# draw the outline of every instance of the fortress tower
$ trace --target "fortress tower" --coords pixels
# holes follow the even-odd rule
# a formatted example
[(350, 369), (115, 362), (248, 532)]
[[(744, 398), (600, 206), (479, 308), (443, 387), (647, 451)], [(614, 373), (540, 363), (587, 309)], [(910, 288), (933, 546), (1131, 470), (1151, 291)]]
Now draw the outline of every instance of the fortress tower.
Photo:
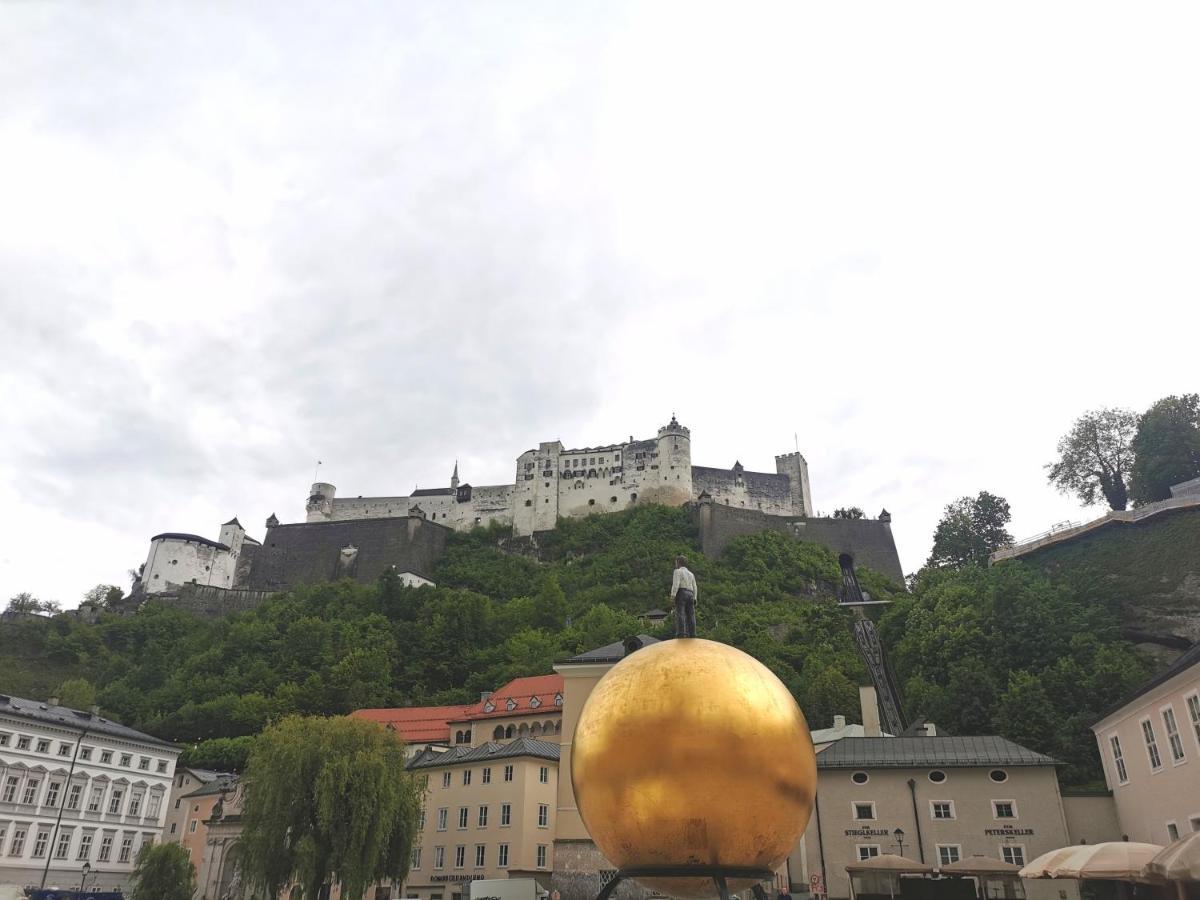
[(693, 499), (690, 429), (681, 425), (673, 414), (669, 423), (658, 429), (657, 437), (658, 489), (654, 496), (655, 501), (671, 505), (680, 505)]
[(307, 522), (329, 521), (333, 515), (333, 505), (336, 492), (335, 485), (328, 483), (313, 483), (306, 504)]
[(792, 514), (809, 517), (813, 517), (813, 508), (809, 483), (808, 467), (805, 459), (798, 451), (775, 456), (777, 473), (781, 475), (787, 475), (789, 479)]

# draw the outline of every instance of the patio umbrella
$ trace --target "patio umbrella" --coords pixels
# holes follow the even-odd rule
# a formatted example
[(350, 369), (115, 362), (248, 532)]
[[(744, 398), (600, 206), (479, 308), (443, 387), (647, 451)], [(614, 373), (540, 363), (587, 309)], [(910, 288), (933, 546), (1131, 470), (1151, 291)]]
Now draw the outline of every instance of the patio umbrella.
[(940, 873), (945, 874), (973, 876), (992, 875), (1010, 875), (1015, 877), (1020, 870), (1019, 866), (981, 855), (974, 855), (940, 867)]
[(1114, 841), (1075, 847), (1070, 855), (1047, 867), (1049, 874), (1053, 877), (1102, 880), (1135, 880), (1141, 878), (1143, 869), (1150, 860), (1163, 849), (1160, 845), (1122, 841)]
[(1048, 870), (1053, 866), (1080, 848), (1079, 844), (1050, 851), (1039, 856), (1022, 868), (1018, 873), (1021, 878), (1038, 879), (1055, 877)]
[(933, 872), (933, 868), (926, 864), (907, 858), (893, 854), (883, 854), (864, 860), (856, 861), (846, 866), (847, 872), (867, 872), (901, 874), (928, 874)]
[(1195, 832), (1170, 844), (1150, 860), (1145, 867), (1145, 874), (1155, 878), (1181, 882), (1200, 882), (1200, 832)]

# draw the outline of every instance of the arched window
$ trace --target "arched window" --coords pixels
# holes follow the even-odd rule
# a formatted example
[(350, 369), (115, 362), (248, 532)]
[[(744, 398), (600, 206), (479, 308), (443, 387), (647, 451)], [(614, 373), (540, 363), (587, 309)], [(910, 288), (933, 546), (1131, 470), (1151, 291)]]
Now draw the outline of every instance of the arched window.
[(514, 735), (514, 727), (510, 724), (505, 730), (505, 738), (512, 738)]
[(493, 735), (493, 739), (498, 740), (505, 738), (505, 731), (503, 726), (498, 725), (495, 729)]
[(528, 724), (522, 723), (519, 728), (517, 733), (519, 737), (523, 737), (528, 735), (529, 731)]
[(562, 724), (561, 719), (555, 723), (555, 733), (561, 733), (562, 728)]
[(536, 737), (541, 735), (542, 729), (541, 723), (535, 723), (530, 730), (530, 735)]
[(554, 732), (554, 725), (553, 721), (549, 720), (543, 724), (543, 732), (548, 734)]

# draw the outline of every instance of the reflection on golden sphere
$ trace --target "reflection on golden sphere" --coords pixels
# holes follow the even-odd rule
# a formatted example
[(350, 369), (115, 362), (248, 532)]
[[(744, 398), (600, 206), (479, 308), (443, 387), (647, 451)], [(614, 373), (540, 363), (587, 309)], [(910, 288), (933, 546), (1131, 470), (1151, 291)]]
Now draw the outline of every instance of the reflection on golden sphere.
[[(698, 864), (776, 868), (781, 864), (805, 830), (812, 811), (816, 785), (815, 756), (805, 718), (787, 688), (760, 662), (733, 647), (702, 639), (675, 639), (650, 645), (627, 656), (600, 680), (585, 703), (571, 745), (571, 775), (579, 811), (597, 847), (620, 868)], [(711, 879), (643, 879), (645, 885), (680, 898), (716, 895)], [(729, 888), (738, 891), (749, 884), (734, 881)]]

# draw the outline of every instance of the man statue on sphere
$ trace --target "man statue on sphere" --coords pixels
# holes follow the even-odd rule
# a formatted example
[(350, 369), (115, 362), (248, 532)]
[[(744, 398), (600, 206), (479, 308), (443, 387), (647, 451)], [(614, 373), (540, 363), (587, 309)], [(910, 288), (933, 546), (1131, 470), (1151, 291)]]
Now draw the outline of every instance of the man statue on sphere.
[(675, 566), (671, 590), (671, 597), (674, 603), (676, 637), (696, 637), (696, 620), (695, 605), (698, 595), (698, 589), (695, 576), (687, 567), (687, 559), (678, 555), (675, 560)]

